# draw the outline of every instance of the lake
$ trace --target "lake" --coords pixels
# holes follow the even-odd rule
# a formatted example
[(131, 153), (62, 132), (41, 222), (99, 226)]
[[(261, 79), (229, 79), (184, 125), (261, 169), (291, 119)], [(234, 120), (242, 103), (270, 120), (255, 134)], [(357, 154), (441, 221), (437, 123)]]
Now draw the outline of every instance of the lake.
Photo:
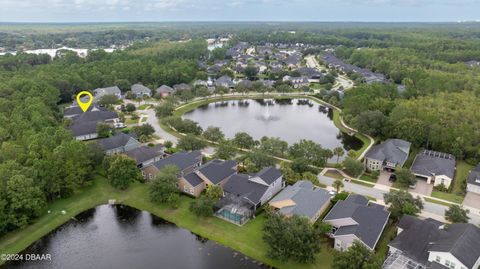
[(5, 266), (6, 268), (65, 269), (88, 268), (111, 269), (176, 268), (180, 269), (189, 268), (209, 269), (214, 268), (266, 268), (259, 263), (233, 250), (208, 240), (144, 211), (140, 211), (127, 206), (117, 205), (102, 205), (84, 212), (39, 240), (22, 253), (27, 254), (51, 254), (51, 261), (27, 261), (12, 263)]
[(316, 142), (320, 144), (325, 148), (332, 149), (336, 147), (340, 147), (344, 148), (346, 153), (349, 149), (357, 150), (362, 147), (362, 142), (357, 138), (341, 132), (334, 124), (332, 119), (333, 113), (331, 109), (309, 99), (246, 99), (244, 100), (231, 100), (211, 103), (200, 107), (184, 114), (183, 118), (192, 120), (198, 123), (204, 130), (209, 126), (220, 127), (228, 138), (232, 138), (237, 132), (247, 132), (257, 140), (264, 136), (273, 137), (278, 137), (291, 145), (301, 139), (308, 139)]

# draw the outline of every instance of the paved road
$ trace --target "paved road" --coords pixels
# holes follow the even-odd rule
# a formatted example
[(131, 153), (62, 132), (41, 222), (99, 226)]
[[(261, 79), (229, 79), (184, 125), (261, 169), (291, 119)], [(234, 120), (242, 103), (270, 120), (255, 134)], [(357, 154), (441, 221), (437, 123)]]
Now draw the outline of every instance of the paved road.
[[(353, 81), (343, 75), (339, 75), (336, 79), (337, 82), (333, 88), (333, 90), (337, 90), (338, 88), (343, 87), (344, 89), (348, 89), (353, 87)], [(320, 65), (314, 55), (307, 55), (305, 58), (307, 67), (314, 68), (316, 68), (321, 71), (322, 70), (326, 70), (328, 69), (324, 66)]]
[[(378, 203), (384, 203), (383, 199), (383, 195), (389, 191), (385, 190), (379, 189), (375, 187), (368, 187), (361, 185), (353, 183), (348, 182), (344, 182), (344, 190), (349, 192), (353, 192), (358, 194), (370, 196), (376, 198)], [(424, 209), (420, 216), (427, 218), (432, 218), (436, 219), (440, 221), (445, 221), (444, 216), (444, 212), (449, 207), (429, 202), (424, 202)], [(469, 217), (471, 218), (469, 222), (476, 225), (480, 225), (480, 211), (470, 212)], [(320, 183), (322, 183), (328, 186), (331, 186), (335, 179), (326, 176), (320, 175), (318, 177)]]

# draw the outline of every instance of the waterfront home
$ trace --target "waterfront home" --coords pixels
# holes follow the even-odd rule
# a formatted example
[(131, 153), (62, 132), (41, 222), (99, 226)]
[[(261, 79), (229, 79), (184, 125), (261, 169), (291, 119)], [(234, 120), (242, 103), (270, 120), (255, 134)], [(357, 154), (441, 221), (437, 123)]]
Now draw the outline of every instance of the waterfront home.
[(467, 191), (470, 192), (480, 194), (480, 164), (478, 164), (475, 168), (474, 170), (470, 171), (469, 175), (467, 179)]
[(142, 146), (131, 149), (125, 151), (125, 154), (136, 161), (138, 168), (142, 168), (151, 165), (155, 162), (160, 160), (167, 156), (165, 152), (165, 147), (161, 144), (153, 146)]
[(304, 76), (312, 80), (318, 80), (323, 76), (321, 72), (318, 69), (314, 68), (306, 67), (302, 67), (295, 70), (301, 74), (299, 75)]
[(135, 98), (142, 98), (145, 96), (151, 97), (152, 95), (152, 90), (147, 87), (141, 84), (135, 84), (131, 86), (131, 91), (132, 93)]
[(387, 139), (387, 140), (377, 145), (372, 146), (369, 151), (365, 154), (364, 163), (366, 169), (370, 171), (377, 171), (386, 170), (391, 172), (395, 170), (397, 166), (402, 168), (408, 158), (411, 145), (411, 143), (407, 141), (399, 139)]
[(242, 174), (233, 174), (224, 186), (224, 197), (217, 202), (215, 206), (216, 210), (216, 216), (236, 224), (242, 225), (243, 224), (253, 217), (257, 209), (264, 204), (280, 191), (284, 186), (283, 176), (280, 170), (274, 167), (268, 167), (263, 169), (253, 176)]
[(370, 203), (366, 197), (359, 195), (349, 195), (346, 200), (337, 202), (331, 210), (325, 217), (323, 221), (333, 226), (333, 230), (330, 236), (335, 239), (334, 246), (335, 250), (346, 251), (352, 245), (354, 241), (359, 241), (369, 249), (374, 250), (387, 224), (390, 213), (382, 206), (374, 203)]
[(121, 94), (121, 90), (117, 87), (119, 86), (111, 86), (113, 87), (99, 88), (95, 89), (94, 92), (95, 99), (97, 100), (106, 95), (114, 95), (119, 99), (123, 98), (122, 97)]
[(269, 202), (269, 205), (280, 213), (285, 216), (290, 216), (294, 215), (308, 218), (311, 223), (314, 223), (327, 208), (330, 204), (330, 200), (331, 196), (327, 190), (314, 186), (311, 181), (301, 180), (290, 186), (288, 186), (284, 189)]
[(193, 87), (188, 84), (184, 83), (179, 83), (181, 84), (177, 84), (173, 85), (173, 89), (176, 91), (178, 91), (191, 90), (192, 88)]
[(398, 224), (398, 228), (397, 237), (389, 243), (389, 255), (384, 264), (383, 269), (411, 268), (420, 269), (432, 268), (471, 269), (478, 269), (480, 265), (480, 229), (473, 224), (461, 223), (454, 223), (447, 226), (435, 220), (430, 219), (422, 220), (409, 215), (404, 215)]
[(196, 80), (193, 84), (194, 87), (208, 87), (208, 82), (204, 80)]
[(285, 76), (284, 76), (282, 80), (285, 82), (286, 81), (292, 82), (293, 88), (297, 88), (309, 86), (310, 83), (307, 77), (303, 76), (299, 77), (292, 77), (287, 75)]
[(215, 185), (223, 187), (230, 177), (237, 173), (237, 164), (235, 161), (231, 160), (224, 161), (216, 159), (208, 162), (194, 171), (183, 176), (179, 178), (178, 186), (180, 191), (195, 197), (199, 197), (201, 193), (206, 187)]
[(154, 91), (162, 98), (164, 98), (173, 94), (174, 93), (174, 89), (166, 85), (163, 85), (159, 87)]
[(73, 117), (72, 122), (69, 127), (75, 139), (80, 141), (94, 139), (98, 137), (97, 129), (97, 125), (101, 123), (106, 123), (112, 125), (119, 122), (119, 118), (117, 113), (112, 111), (104, 110), (92, 110)]
[(200, 167), (202, 163), (202, 155), (200, 151), (194, 151), (192, 152), (178, 152), (172, 155), (157, 161), (148, 166), (142, 168), (142, 174), (145, 179), (152, 180), (159, 171), (163, 168), (168, 165), (174, 165), (178, 167), (179, 171), (178, 177), (182, 177)]
[(232, 78), (227, 75), (224, 75), (217, 79), (216, 78), (215, 85), (217, 87), (233, 88), (235, 85), (233, 81), (232, 82)]
[(95, 141), (106, 154), (108, 155), (120, 153), (123, 153), (127, 151), (132, 150), (141, 146), (141, 143), (131, 135), (121, 132), (109, 137), (100, 139)]
[(449, 188), (454, 178), (456, 161), (454, 156), (450, 154), (446, 153), (428, 150), (422, 150), (416, 157), (412, 165), (411, 170), (418, 178), (425, 179), (429, 185), (430, 184), (433, 183), (435, 187), (443, 184), (446, 188)]

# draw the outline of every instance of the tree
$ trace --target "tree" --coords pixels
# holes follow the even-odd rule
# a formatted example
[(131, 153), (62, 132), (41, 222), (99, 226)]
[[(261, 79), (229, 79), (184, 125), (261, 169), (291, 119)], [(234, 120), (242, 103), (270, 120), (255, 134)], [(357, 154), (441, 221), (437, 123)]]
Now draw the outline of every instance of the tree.
[(406, 188), (416, 183), (417, 180), (416, 177), (409, 169), (405, 168), (398, 167), (395, 172), (395, 174), (400, 185)]
[(153, 126), (148, 123), (145, 123), (145, 124), (138, 126), (134, 126), (132, 129), (132, 130), (138, 137), (143, 136), (149, 137), (155, 133), (155, 130)]
[(244, 70), (244, 73), (246, 77), (250, 80), (254, 80), (256, 78), (257, 72), (258, 72), (256, 67), (252, 65), (248, 65)]
[(277, 138), (262, 137), (260, 141), (261, 145), (260, 143), (259, 149), (264, 152), (273, 156), (282, 157), (284, 156), (288, 148), (288, 143), (285, 141), (281, 140)]
[(125, 107), (126, 112), (130, 113), (135, 111), (136, 109), (135, 105), (131, 103), (128, 103)]
[(283, 176), (283, 177), (289, 184), (293, 184), (302, 179), (302, 174), (296, 172), (292, 169), (291, 164), (286, 162), (282, 162), (280, 165), (280, 168), (282, 172)]
[(305, 164), (310, 165), (321, 167), (325, 166), (327, 162), (328, 158), (332, 157), (333, 155), (331, 151), (327, 149), (323, 149), (322, 146), (310, 140), (303, 139), (289, 147), (288, 151), (288, 155), (293, 159), (302, 160)]
[(35, 184), (34, 180), (23, 175), (13, 175), (6, 183), (6, 206), (9, 208), (8, 217), (10, 224), (16, 227), (24, 227), (31, 222), (34, 218), (39, 217), (46, 206), (46, 199), (40, 188)]
[(107, 173), (107, 178), (112, 186), (118, 189), (124, 190), (128, 188), (129, 185), (136, 180), (140, 181), (142, 180), (142, 176), (137, 166), (136, 161), (132, 159), (125, 155), (118, 155), (112, 156)]
[(251, 137), (248, 133), (242, 132), (238, 132), (240, 133), (236, 133), (234, 137), (233, 142), (237, 147), (244, 149), (250, 149), (254, 147), (255, 145), (255, 141), (252, 136)]
[(216, 148), (214, 156), (216, 158), (224, 160), (232, 159), (236, 155), (237, 151), (237, 149), (231, 140), (225, 140), (220, 142)]
[(369, 269), (380, 268), (381, 264), (375, 258), (375, 254), (359, 241), (356, 239), (347, 251), (338, 252), (334, 257), (332, 268), (335, 269)]
[(302, 263), (311, 263), (315, 261), (315, 256), (320, 250), (320, 238), (321, 234), (319, 230), (314, 228), (307, 219), (296, 215), (286, 218), (274, 213), (268, 215), (267, 219), (263, 227), (263, 238), (268, 246), (268, 250), (267, 255), (272, 258), (284, 261), (291, 260)]
[(101, 122), (99, 123), (97, 123), (96, 130), (97, 133), (99, 138), (102, 138), (109, 137), (111, 133), (111, 128), (108, 124)]
[(174, 110), (175, 110), (175, 105), (171, 102), (166, 101), (162, 103), (155, 108), (156, 116), (159, 118), (170, 116), (172, 115)]
[(383, 131), (386, 127), (388, 118), (379, 110), (373, 111), (365, 111), (361, 113), (356, 117), (354, 121), (354, 125), (360, 132), (365, 133), (369, 135), (375, 136), (379, 136), (383, 135)]
[(166, 203), (171, 205), (175, 205), (178, 201), (179, 197), (177, 185), (178, 180), (177, 176), (179, 172), (179, 168), (174, 165), (167, 165), (162, 168), (152, 181), (149, 183), (148, 189), (151, 201), (155, 203)]
[(166, 148), (167, 149), (171, 149), (173, 147), (173, 143), (170, 141), (166, 141), (165, 140), (164, 145)]
[(269, 155), (264, 153), (257, 149), (252, 151), (245, 154), (246, 156), (246, 170), (249, 172), (257, 172), (263, 168), (275, 165), (276, 161), (273, 157)]
[(364, 170), (363, 164), (359, 161), (353, 158), (349, 157), (346, 157), (343, 163), (345, 172), (351, 176), (356, 177), (360, 175)]
[(223, 190), (220, 186), (216, 185), (211, 185), (206, 188), (206, 197), (207, 197), (213, 201), (218, 201), (223, 195)]
[(214, 204), (213, 200), (210, 198), (205, 196), (201, 196), (201, 197), (196, 199), (191, 203), (189, 208), (191, 212), (193, 212), (196, 216), (201, 217), (207, 217), (212, 216), (214, 212), (213, 208)]
[(203, 133), (203, 137), (208, 140), (211, 141), (215, 142), (219, 142), (225, 138), (225, 136), (223, 132), (221, 131), (219, 127), (217, 127), (209, 126)]
[(311, 182), (313, 183), (311, 184), (318, 185), (319, 182), (318, 181), (317, 175), (316, 175), (313, 173), (308, 171), (304, 173), (303, 172), (303, 176), (302, 174), (303, 179), (307, 180)]
[(336, 190), (338, 194), (339, 193), (342, 187), (343, 188), (344, 186), (343, 181), (340, 179), (336, 179), (332, 184), (332, 188), (333, 186)]
[(98, 104), (103, 106), (107, 106), (115, 104), (118, 102), (118, 97), (116, 95), (112, 94), (106, 94), (108, 95), (104, 95), (99, 99)]
[(336, 147), (333, 149), (333, 153), (336, 157), (337, 156), (336, 162), (338, 165), (339, 159), (345, 152), (343, 148), (341, 147)]
[(389, 210), (393, 219), (400, 219), (404, 214), (416, 216), (423, 208), (423, 203), (420, 197), (414, 198), (411, 194), (406, 191), (402, 190), (390, 190), (390, 192), (384, 194), (384, 200), (386, 204), (390, 205)]
[(469, 210), (468, 209), (464, 209), (460, 206), (459, 205), (451, 204), (447, 210), (445, 210), (445, 219), (453, 223), (467, 223), (470, 218), (468, 215), (469, 214)]
[(187, 135), (182, 137), (178, 140), (177, 147), (184, 150), (189, 151), (201, 150), (207, 146), (207, 143), (204, 141), (191, 134), (187, 134)]

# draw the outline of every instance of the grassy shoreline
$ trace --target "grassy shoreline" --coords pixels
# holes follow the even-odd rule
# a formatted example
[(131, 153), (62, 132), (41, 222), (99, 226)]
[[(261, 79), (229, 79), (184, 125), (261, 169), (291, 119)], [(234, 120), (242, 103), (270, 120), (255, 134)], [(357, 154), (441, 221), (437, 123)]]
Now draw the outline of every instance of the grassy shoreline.
[[(192, 198), (181, 196), (178, 209), (173, 209), (167, 206), (154, 204), (148, 198), (147, 185), (137, 182), (131, 185), (129, 189), (125, 191), (116, 190), (109, 185), (104, 178), (98, 177), (93, 181), (93, 186), (87, 187), (77, 194), (69, 198), (56, 201), (49, 205), (50, 214), (46, 214), (24, 229), (14, 231), (0, 238), (0, 253), (18, 253), (24, 250), (33, 243), (68, 221), (77, 214), (96, 206), (107, 203), (109, 199), (116, 199), (117, 203), (128, 205), (137, 209), (147, 211), (194, 233), (214, 241), (246, 255), (265, 264), (279, 268), (315, 268), (326, 269), (331, 268), (333, 250), (325, 247), (325, 243), (322, 244), (322, 249), (317, 255), (316, 263), (310, 264), (301, 264), (293, 262), (283, 262), (269, 258), (267, 254), (267, 247), (262, 238), (262, 227), (265, 220), (264, 215), (260, 215), (243, 226), (238, 226), (214, 217), (201, 219), (192, 214), (188, 209)], [(62, 210), (66, 210), (66, 214), (61, 214)], [(4, 263), (0, 260), (0, 265)]]

